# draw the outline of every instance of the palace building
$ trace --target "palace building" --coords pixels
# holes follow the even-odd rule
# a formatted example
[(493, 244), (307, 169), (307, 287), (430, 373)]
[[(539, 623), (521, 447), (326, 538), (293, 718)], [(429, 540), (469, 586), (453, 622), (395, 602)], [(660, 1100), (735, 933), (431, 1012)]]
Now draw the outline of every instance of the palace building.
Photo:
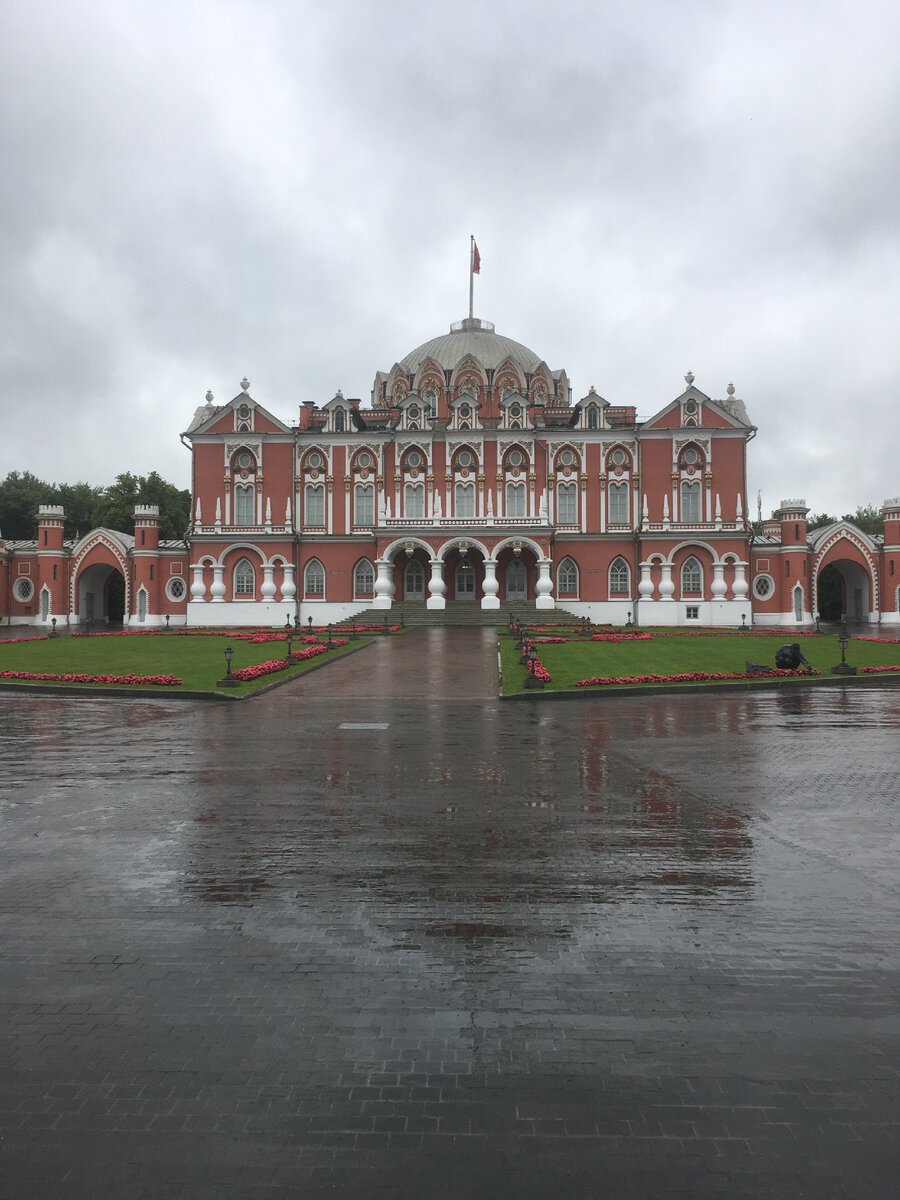
[(286, 421), (255, 399), (245, 378), (233, 400), (218, 405), (210, 392), (181, 437), (192, 455), (192, 523), (183, 541), (160, 543), (156, 508), (137, 507), (133, 534), (97, 528), (74, 543), (64, 540), (62, 509), (40, 508), (37, 541), (0, 543), (0, 614), (5, 624), (70, 625), (120, 620), (129, 626), (265, 626), (381, 619), (395, 611), (432, 610), (450, 624), (475, 606), (488, 613), (512, 606), (520, 616), (556, 609), (600, 623), (666, 626), (809, 626), (818, 611), (818, 580), (831, 567), (840, 578), (845, 610), (853, 620), (900, 625), (900, 497), (884, 503), (885, 536), (872, 537), (845, 521), (808, 533), (803, 500), (785, 500), (769, 520), (754, 528), (747, 506), (747, 452), (756, 430), (730, 383), (723, 400), (710, 398), (686, 375), (679, 395), (657, 403), (649, 418), (605, 399), (592, 388), (576, 401), (567, 374), (478, 318), (468, 317), (375, 375), (370, 405), (337, 394), (325, 404), (306, 402)]

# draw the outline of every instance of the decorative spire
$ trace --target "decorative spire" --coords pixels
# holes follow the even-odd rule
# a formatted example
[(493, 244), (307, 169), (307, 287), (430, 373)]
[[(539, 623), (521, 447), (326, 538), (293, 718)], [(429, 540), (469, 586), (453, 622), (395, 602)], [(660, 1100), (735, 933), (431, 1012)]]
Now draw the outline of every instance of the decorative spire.
[(694, 375), (690, 368), (684, 377), (685, 381), (689, 387), (693, 384), (695, 376)]
[(214, 396), (212, 391), (208, 390), (206, 394), (205, 398), (207, 405), (213, 405)]
[(245, 376), (242, 380), (240, 386), (243, 391), (247, 392), (250, 387), (250, 382)]
[(729, 383), (729, 384), (726, 390), (729, 397), (733, 397), (735, 392), (735, 387), (733, 383)]

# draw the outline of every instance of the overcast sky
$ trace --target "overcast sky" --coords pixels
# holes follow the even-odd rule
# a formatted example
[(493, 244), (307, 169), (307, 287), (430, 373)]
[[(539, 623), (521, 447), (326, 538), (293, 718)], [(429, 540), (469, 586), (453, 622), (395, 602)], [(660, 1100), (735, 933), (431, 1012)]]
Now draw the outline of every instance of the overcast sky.
[(651, 415), (683, 390), (686, 370), (715, 399), (733, 382), (759, 432), (749, 448), (751, 509), (760, 490), (766, 515), (784, 498), (803, 497), (814, 511), (838, 513), (900, 494), (900, 9), (895, 0), (617, 0), (243, 0), (5, 0), (0, 64), (2, 183), (0, 327), (4, 395), (0, 474), (25, 469), (47, 480), (106, 484), (122, 471), (158, 471), (180, 487), (189, 486), (190, 455), (178, 440), (208, 388), (224, 403), (247, 375), (255, 399), (289, 422), (303, 401), (326, 402), (338, 388), (369, 403), (373, 377), (468, 312), (468, 236), (474, 232), (483, 258), (474, 311), (569, 375), (577, 400), (593, 385), (608, 400)]

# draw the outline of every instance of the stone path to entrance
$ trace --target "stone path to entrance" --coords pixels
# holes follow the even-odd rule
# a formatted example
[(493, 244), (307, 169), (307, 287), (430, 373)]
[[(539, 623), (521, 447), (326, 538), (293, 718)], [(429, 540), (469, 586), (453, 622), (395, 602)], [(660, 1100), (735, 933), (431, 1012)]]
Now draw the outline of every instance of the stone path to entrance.
[(375, 639), (374, 645), (330, 665), (324, 673), (314, 673), (302, 687), (325, 686), (329, 698), (359, 698), (481, 700), (495, 698), (499, 690), (496, 629), (490, 628), (423, 627), (409, 630), (402, 635)]
[[(324, 1200), (881, 1200), (897, 1193), (900, 1009), (897, 770), (900, 694), (895, 688), (668, 696), (546, 705), (459, 698), (494, 669), (487, 638), (456, 632), (382, 641), (339, 664), (242, 704), (0, 694), (0, 1199), (5, 1200)], [(452, 699), (421, 697), (421, 687), (457, 691)]]

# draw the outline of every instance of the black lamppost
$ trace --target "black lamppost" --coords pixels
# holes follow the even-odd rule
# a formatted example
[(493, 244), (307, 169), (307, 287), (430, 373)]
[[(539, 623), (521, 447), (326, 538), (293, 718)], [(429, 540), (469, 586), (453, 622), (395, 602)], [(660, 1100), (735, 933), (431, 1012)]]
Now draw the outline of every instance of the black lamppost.
[(532, 641), (526, 640), (523, 638), (521, 646), (521, 653), (520, 664), (527, 667), (530, 661), (531, 651), (534, 649)]
[(815, 619), (816, 623), (815, 632), (818, 634), (820, 631), (820, 615), (818, 612)]
[(170, 614), (165, 614), (166, 627), (167, 631), (169, 630), (170, 626)]
[(286, 656), (286, 660), (290, 661), (291, 657), (293, 633), (289, 631), (286, 635), (287, 651)]
[(234, 652), (233, 647), (225, 647), (224, 654), (226, 661), (226, 676), (216, 682), (218, 687), (228, 687), (239, 686), (241, 682), (232, 675), (231, 668), (231, 664)]
[(47, 637), (54, 638), (59, 636), (56, 630), (57, 619), (55, 617), (51, 618), (52, 630)]
[(332, 636), (333, 626), (330, 622), (327, 627), (328, 639), (326, 644), (329, 649), (333, 648), (333, 643)]
[(544, 688), (544, 681), (535, 675), (535, 668), (538, 655), (537, 651), (533, 643), (529, 643), (529, 648), (527, 653), (528, 669), (528, 674), (525, 680), (525, 686), (529, 688)]
[(841, 627), (838, 642), (841, 652), (841, 663), (831, 668), (831, 673), (842, 675), (856, 675), (857, 668), (846, 663), (845, 655), (850, 639), (847, 630), (847, 616), (845, 612), (841, 618)]
[(742, 625), (742, 631), (746, 632), (746, 613), (741, 613)]

